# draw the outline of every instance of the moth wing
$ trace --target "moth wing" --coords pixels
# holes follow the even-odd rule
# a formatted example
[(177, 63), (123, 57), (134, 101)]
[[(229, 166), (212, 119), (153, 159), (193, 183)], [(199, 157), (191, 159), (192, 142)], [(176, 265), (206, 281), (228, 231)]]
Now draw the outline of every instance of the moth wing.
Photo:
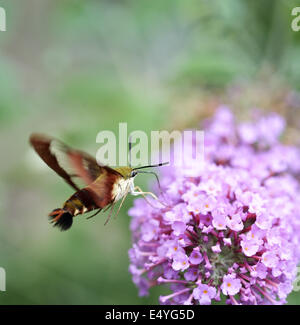
[(117, 171), (107, 166), (103, 166), (99, 165), (94, 157), (85, 152), (71, 148), (59, 140), (40, 134), (32, 134), (29, 141), (37, 153), (46, 164), (60, 176), (71, 186), (77, 191), (82, 187), (79, 180), (83, 181), (84, 185), (88, 185), (94, 182), (101, 174), (105, 175), (109, 173), (116, 175), (120, 175)]
[(103, 208), (110, 204), (114, 202), (115, 197), (114, 193), (114, 189), (119, 180), (122, 176), (118, 173), (113, 173), (109, 170), (104, 167), (105, 168), (99, 177), (92, 183), (86, 187), (86, 188), (90, 193), (94, 201), (99, 207)]

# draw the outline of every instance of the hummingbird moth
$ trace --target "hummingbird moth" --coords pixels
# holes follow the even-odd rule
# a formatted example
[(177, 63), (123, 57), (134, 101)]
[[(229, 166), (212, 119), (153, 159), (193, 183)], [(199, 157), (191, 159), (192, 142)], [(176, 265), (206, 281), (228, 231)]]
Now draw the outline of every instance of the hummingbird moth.
[[(143, 192), (139, 187), (134, 185), (134, 178), (140, 173), (149, 173), (155, 175), (159, 185), (159, 180), (155, 172), (149, 171), (141, 171), (141, 169), (166, 165), (167, 163), (162, 163), (134, 168), (130, 166), (114, 168), (98, 164), (95, 158), (85, 152), (71, 148), (59, 140), (40, 134), (32, 134), (30, 137), (30, 142), (36, 152), (45, 163), (68, 183), (76, 192), (70, 197), (65, 202), (61, 208), (54, 209), (49, 215), (51, 222), (62, 230), (66, 230), (71, 227), (75, 216), (96, 210), (96, 213), (88, 218), (90, 218), (102, 211), (111, 209), (108, 217), (105, 223), (110, 219), (114, 206), (121, 199), (121, 203), (116, 214), (117, 215), (126, 197), (129, 193), (133, 195), (150, 195), (160, 202), (156, 196), (150, 192)], [(83, 181), (83, 187), (78, 184), (79, 180)], [(131, 149), (131, 142), (129, 142), (129, 153)]]

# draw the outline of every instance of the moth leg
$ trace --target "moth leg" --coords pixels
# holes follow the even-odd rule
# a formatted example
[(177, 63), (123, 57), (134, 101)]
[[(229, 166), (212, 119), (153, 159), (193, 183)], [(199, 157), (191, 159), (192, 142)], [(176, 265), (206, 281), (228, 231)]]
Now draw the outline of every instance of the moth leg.
[(90, 219), (100, 213), (102, 209), (100, 207), (97, 212), (90, 216), (85, 219)]
[(111, 209), (106, 220), (104, 224), (104, 226), (107, 224), (111, 217), (114, 207), (116, 203), (115, 200), (111, 205)]
[(139, 186), (135, 186), (133, 190), (132, 192), (131, 190), (131, 194), (136, 196), (138, 195), (142, 195), (143, 197), (150, 206), (154, 208), (158, 208), (154, 206), (148, 201), (150, 200), (147, 200), (146, 195), (150, 195), (157, 201), (161, 204), (166, 207), (168, 207), (168, 206), (159, 200), (156, 195), (151, 192), (143, 192), (141, 188)]
[(156, 195), (151, 192), (146, 192), (142, 191), (142, 190), (139, 186), (135, 186), (133, 190), (132, 189), (131, 194), (135, 196), (140, 195), (151, 195), (155, 200), (159, 201), (159, 200)]
[(120, 204), (116, 213), (114, 217), (114, 219), (116, 219), (124, 202), (130, 190), (130, 188), (131, 187), (127, 186), (125, 193)]
[(112, 202), (111, 204), (108, 204), (103, 211), (104, 214), (112, 205)]

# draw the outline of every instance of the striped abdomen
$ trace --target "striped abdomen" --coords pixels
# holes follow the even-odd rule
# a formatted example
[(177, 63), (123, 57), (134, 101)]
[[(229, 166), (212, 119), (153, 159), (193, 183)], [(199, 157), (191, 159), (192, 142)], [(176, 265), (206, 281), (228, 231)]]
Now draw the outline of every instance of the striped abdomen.
[(73, 217), (79, 214), (83, 214), (87, 212), (91, 211), (95, 209), (101, 209), (95, 202), (91, 193), (87, 188), (85, 188), (73, 194), (64, 204), (63, 209), (56, 209), (52, 211), (49, 215), (51, 220), (54, 224), (54, 226), (58, 226), (61, 230), (65, 230), (69, 229), (72, 225), (73, 221)]

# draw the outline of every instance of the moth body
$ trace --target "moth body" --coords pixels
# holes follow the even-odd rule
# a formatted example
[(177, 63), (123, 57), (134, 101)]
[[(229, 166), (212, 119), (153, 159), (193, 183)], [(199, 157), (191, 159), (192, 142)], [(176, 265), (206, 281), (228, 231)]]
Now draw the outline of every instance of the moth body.
[[(134, 181), (135, 176), (139, 173), (138, 169), (165, 165), (166, 163), (135, 168), (127, 167), (119, 167), (114, 169), (108, 166), (99, 165), (94, 157), (82, 151), (74, 149), (55, 139), (41, 134), (32, 134), (30, 138), (30, 142), (34, 149), (43, 161), (72, 187), (75, 191), (63, 205), (62, 208), (54, 209), (49, 215), (51, 222), (62, 230), (68, 230), (72, 225), (73, 221), (73, 217), (90, 212), (90, 211), (97, 210), (96, 214), (101, 211), (111, 207), (111, 212), (115, 203), (122, 199), (121, 206), (128, 193), (135, 195), (146, 194), (150, 194), (145, 192), (135, 192)], [(82, 188), (77, 183), (78, 179), (82, 180), (86, 186)]]

